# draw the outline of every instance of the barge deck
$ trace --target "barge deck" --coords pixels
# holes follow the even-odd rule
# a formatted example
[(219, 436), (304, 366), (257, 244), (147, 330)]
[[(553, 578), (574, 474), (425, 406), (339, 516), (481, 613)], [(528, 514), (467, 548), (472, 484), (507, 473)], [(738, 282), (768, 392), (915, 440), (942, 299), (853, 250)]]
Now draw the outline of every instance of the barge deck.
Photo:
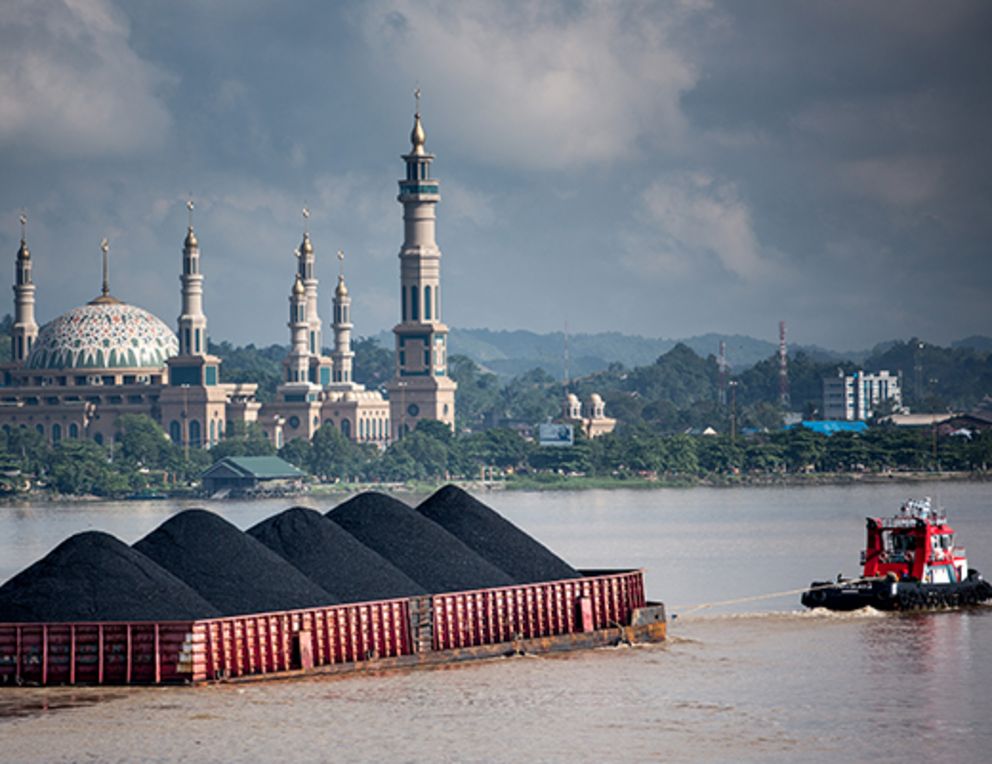
[(638, 642), (660, 642), (667, 637), (664, 605), (646, 602), (642, 570), (584, 571), (584, 578), (319, 608), (190, 621), (61, 623), (0, 623), (0, 686), (186, 684), (382, 670), (448, 664), (523, 653), (546, 653)]

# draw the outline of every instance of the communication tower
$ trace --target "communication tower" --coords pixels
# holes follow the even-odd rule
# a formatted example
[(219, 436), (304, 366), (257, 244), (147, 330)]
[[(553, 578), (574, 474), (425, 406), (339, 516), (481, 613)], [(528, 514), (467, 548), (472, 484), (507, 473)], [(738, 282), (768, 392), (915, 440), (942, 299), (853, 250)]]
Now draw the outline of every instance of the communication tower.
[(788, 362), (786, 336), (786, 325), (785, 321), (779, 321), (779, 402), (781, 406), (786, 407), (790, 405), (790, 397), (788, 371)]
[(718, 370), (718, 399), (721, 406), (727, 406), (727, 385), (729, 373), (729, 366), (726, 356), (726, 342), (721, 340), (719, 344), (719, 352), (717, 360)]

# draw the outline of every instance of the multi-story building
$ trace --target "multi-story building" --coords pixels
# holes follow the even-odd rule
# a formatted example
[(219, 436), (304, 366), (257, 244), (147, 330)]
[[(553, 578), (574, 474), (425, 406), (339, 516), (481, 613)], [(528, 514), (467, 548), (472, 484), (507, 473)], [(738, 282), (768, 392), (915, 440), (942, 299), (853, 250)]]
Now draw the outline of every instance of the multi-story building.
[(822, 418), (826, 420), (865, 420), (871, 418), (881, 403), (888, 402), (895, 411), (902, 407), (901, 383), (900, 377), (887, 371), (868, 373), (861, 370), (849, 374), (839, 371), (836, 377), (827, 377), (823, 379), (823, 395)]

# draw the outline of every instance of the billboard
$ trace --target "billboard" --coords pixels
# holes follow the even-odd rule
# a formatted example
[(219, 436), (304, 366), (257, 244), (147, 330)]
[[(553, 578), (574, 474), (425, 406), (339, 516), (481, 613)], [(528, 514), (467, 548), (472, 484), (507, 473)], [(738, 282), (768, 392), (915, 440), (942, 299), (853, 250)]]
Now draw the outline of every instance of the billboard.
[(538, 426), (538, 442), (540, 446), (563, 447), (571, 447), (574, 443), (574, 437), (573, 426), (569, 424), (559, 424), (545, 423)]

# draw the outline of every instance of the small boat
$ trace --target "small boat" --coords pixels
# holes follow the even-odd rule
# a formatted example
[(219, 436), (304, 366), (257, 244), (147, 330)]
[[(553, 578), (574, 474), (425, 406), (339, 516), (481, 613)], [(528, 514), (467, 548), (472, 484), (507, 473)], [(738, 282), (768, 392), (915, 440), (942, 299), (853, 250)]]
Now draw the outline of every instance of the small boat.
[(954, 531), (947, 523), (946, 513), (933, 507), (929, 497), (907, 501), (896, 516), (887, 518), (867, 518), (867, 544), (861, 556), (862, 576), (856, 579), (845, 579), (838, 575), (837, 581), (814, 581), (800, 599), (807, 608), (821, 607), (839, 611), (850, 611), (869, 606), (881, 611), (933, 609), (974, 605), (992, 599), (992, 587), (977, 570), (968, 568), (965, 549), (954, 545)]

